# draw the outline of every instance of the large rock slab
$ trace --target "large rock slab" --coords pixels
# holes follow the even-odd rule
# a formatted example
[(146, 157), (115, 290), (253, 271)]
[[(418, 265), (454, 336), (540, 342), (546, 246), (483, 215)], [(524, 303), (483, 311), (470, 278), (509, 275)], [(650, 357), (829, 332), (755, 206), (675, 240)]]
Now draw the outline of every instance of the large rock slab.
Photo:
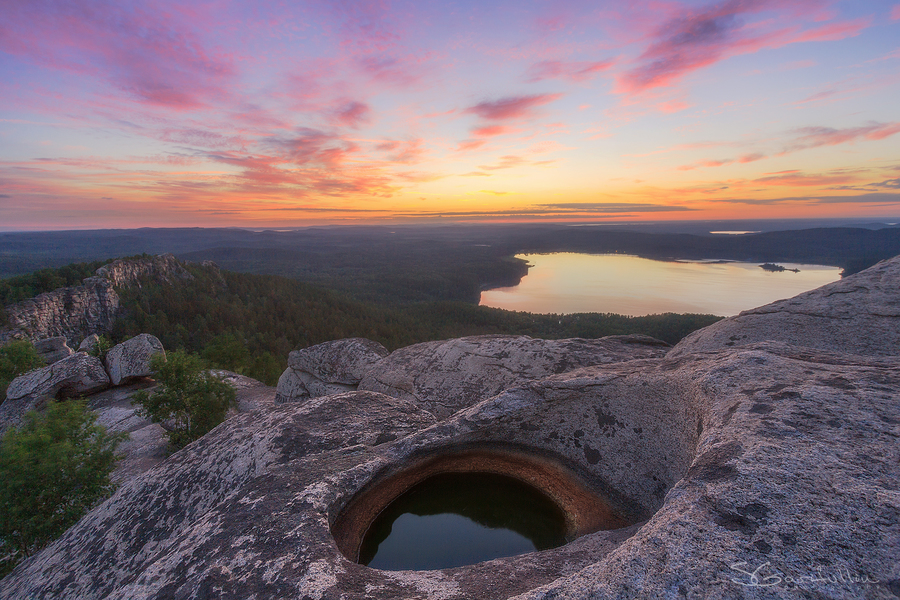
[(60, 396), (69, 397), (88, 394), (104, 389), (110, 385), (110, 380), (98, 358), (82, 353), (77, 353), (51, 365), (23, 374), (12, 381), (7, 390), (7, 399), (13, 401), (30, 396)]
[(298, 401), (321, 396), (355, 390), (362, 379), (373, 367), (389, 354), (388, 350), (379, 343), (363, 338), (348, 338), (323, 343), (289, 353), (288, 366), (278, 381), (276, 400), (280, 402)]
[(151, 334), (140, 334), (114, 346), (108, 351), (104, 360), (112, 385), (119, 385), (133, 381), (138, 378), (150, 376), (152, 372), (150, 365), (151, 358), (157, 354), (166, 355), (160, 340)]
[[(655, 358), (587, 367), (509, 389), (440, 421), (415, 403), (361, 390), (236, 416), (147, 473), (129, 481), (58, 540), (0, 581), (0, 596), (56, 598), (407, 598), (430, 599), (763, 598), (892, 598), (899, 583), (896, 558), (900, 552), (900, 406), (900, 358), (846, 357), (781, 344), (764, 343), (679, 358)], [(339, 552), (330, 528), (361, 489), (432, 459), (472, 451), (526, 456), (565, 467), (637, 523), (619, 529), (591, 532), (560, 548), (439, 571), (383, 571), (354, 564)]]
[(369, 372), (360, 383), (359, 388), (417, 402), (438, 417), (444, 417), (512, 386), (582, 367), (645, 358), (661, 357), (670, 349), (667, 343), (642, 335), (612, 336), (599, 339), (542, 340), (524, 336), (484, 335), (417, 344), (399, 349), (378, 364), (378, 368)]
[(7, 399), (0, 407), (0, 430), (18, 423), (22, 416), (29, 410), (36, 408), (45, 397), (71, 397), (90, 394), (108, 388), (110, 384), (110, 380), (99, 359), (83, 353), (76, 353), (51, 365), (23, 374), (12, 381), (7, 390)]
[(745, 345), (766, 340), (776, 340), (791, 344), (841, 353), (877, 356), (900, 355), (900, 256), (880, 262), (868, 269), (835, 282), (791, 298), (746, 311), (688, 335), (672, 351), (673, 356)]

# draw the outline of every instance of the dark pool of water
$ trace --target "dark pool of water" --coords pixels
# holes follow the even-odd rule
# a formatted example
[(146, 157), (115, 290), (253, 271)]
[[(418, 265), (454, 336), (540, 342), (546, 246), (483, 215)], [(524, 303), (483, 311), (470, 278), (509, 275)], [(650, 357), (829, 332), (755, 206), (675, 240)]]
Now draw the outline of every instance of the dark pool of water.
[(429, 478), (413, 487), (388, 506), (369, 527), (361, 545), (359, 562), (370, 567), (388, 570), (425, 570), (455, 567), (518, 554), (560, 546), (566, 542), (564, 515), (557, 505), (541, 492), (513, 478), (493, 474), (471, 473), (446, 473)]

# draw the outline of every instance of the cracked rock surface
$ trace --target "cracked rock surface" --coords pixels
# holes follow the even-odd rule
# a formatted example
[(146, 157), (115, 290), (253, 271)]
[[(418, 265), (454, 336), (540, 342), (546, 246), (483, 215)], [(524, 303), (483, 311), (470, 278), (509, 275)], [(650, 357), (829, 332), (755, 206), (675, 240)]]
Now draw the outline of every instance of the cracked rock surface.
[(359, 385), (359, 390), (370, 390), (417, 402), (438, 417), (446, 417), (460, 409), (512, 386), (586, 366), (611, 363), (640, 358), (662, 357), (670, 347), (665, 342), (643, 335), (612, 336), (596, 339), (543, 340), (522, 336), (498, 335), (481, 335), (412, 345), (393, 352), (364, 377)]
[(289, 354), (288, 367), (279, 379), (277, 386), (276, 402), (294, 402), (321, 396), (355, 390), (363, 377), (390, 352), (382, 345), (366, 338), (349, 338), (321, 343)]

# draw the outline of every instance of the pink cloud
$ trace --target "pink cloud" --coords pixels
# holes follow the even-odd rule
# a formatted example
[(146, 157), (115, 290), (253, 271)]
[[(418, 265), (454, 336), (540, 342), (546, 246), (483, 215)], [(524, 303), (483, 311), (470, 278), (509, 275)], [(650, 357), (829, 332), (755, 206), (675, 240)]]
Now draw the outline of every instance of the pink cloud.
[(475, 150), (483, 146), (487, 143), (487, 140), (481, 139), (468, 139), (462, 141), (458, 143), (457, 148), (458, 151), (466, 151)]
[(284, 161), (300, 165), (319, 165), (330, 168), (338, 166), (347, 160), (351, 154), (357, 153), (360, 149), (355, 143), (347, 141), (340, 137), (317, 130), (304, 128), (299, 130), (295, 136), (284, 138), (276, 138), (268, 140), (264, 143), (276, 151), (275, 155)]
[(476, 128), (471, 131), (472, 134), (477, 137), (491, 137), (520, 131), (519, 129), (502, 125), (490, 125)]
[(688, 74), (731, 56), (755, 52), (764, 48), (775, 48), (793, 43), (844, 39), (856, 35), (871, 22), (867, 19), (833, 23), (806, 30), (800, 30), (799, 26), (781, 27), (757, 33), (766, 23), (746, 26), (742, 17), (773, 8), (781, 10), (792, 8), (790, 4), (783, 6), (769, 0), (726, 0), (700, 10), (690, 11), (669, 20), (657, 30), (653, 41), (638, 59), (637, 65), (621, 74), (617, 79), (617, 92), (635, 94), (655, 88), (670, 86)]
[(900, 20), (900, 4), (897, 4), (893, 6), (891, 10), (890, 15), (891, 20)]
[(4, 6), (4, 18), (0, 26), (0, 50), (25, 58), (42, 66), (103, 79), (140, 102), (180, 110), (195, 109), (230, 96), (229, 90), (236, 77), (234, 61), (227, 53), (207, 48), (193, 30), (193, 22), (179, 9), (153, 12), (140, 8), (131, 8), (120, 2), (56, 3), (37, 0), (31, 2), (19, 2)]
[(800, 150), (824, 146), (829, 146), (861, 140), (870, 140), (875, 141), (884, 139), (900, 132), (900, 121), (891, 123), (875, 123), (865, 126), (852, 128), (836, 129), (828, 127), (808, 127), (797, 130), (800, 135), (784, 150), (783, 154)]
[(346, 103), (333, 114), (333, 121), (340, 125), (357, 128), (369, 122), (372, 117), (372, 112), (369, 106), (365, 103), (357, 101), (352, 101)]
[(672, 114), (690, 108), (692, 105), (681, 100), (673, 100), (659, 103), (657, 107), (660, 111), (666, 114)]
[(485, 101), (468, 108), (464, 112), (475, 114), (484, 119), (491, 120), (505, 120), (525, 118), (531, 116), (534, 108), (548, 104), (562, 97), (562, 94), (537, 94), (539, 95), (518, 96), (502, 98), (495, 101)]
[(586, 80), (601, 72), (608, 70), (613, 64), (612, 60), (602, 61), (566, 62), (562, 61), (544, 61), (534, 64), (528, 71), (527, 81), (535, 82), (547, 79), (562, 79), (577, 82)]
[(405, 141), (388, 141), (377, 144), (375, 149), (387, 153), (389, 161), (398, 163), (409, 164), (419, 162), (426, 153), (423, 139), (418, 138)]

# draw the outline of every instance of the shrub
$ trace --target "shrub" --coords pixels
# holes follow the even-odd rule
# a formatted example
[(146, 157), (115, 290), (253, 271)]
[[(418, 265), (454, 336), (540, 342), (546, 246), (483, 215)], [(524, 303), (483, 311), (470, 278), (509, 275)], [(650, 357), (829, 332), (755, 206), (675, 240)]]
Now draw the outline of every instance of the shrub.
[(108, 352), (114, 345), (111, 339), (106, 335), (99, 335), (97, 341), (97, 343), (90, 349), (89, 354), (102, 360), (104, 360)]
[(0, 441), (0, 533), (7, 554), (0, 565), (0, 576), (9, 571), (23, 558), (31, 555), (63, 533), (94, 506), (111, 494), (115, 487), (108, 478), (116, 463), (115, 447), (128, 436), (124, 433), (109, 434), (103, 426), (96, 424), (96, 414), (86, 409), (84, 400), (71, 400), (64, 402), (50, 401), (44, 413), (31, 411), (25, 415), (21, 426), (9, 428)]
[(13, 379), (26, 372), (43, 366), (44, 362), (35, 349), (32, 343), (27, 340), (13, 340), (0, 348), (0, 402), (5, 400), (7, 388)]
[(157, 355), (151, 359), (151, 367), (159, 385), (152, 394), (142, 391), (134, 394), (134, 403), (140, 405), (140, 413), (155, 422), (163, 424), (172, 447), (180, 448), (202, 436), (224, 420), (228, 410), (235, 402), (235, 393), (233, 388), (204, 370), (203, 364), (198, 356), (181, 351), (172, 351), (167, 356)]

